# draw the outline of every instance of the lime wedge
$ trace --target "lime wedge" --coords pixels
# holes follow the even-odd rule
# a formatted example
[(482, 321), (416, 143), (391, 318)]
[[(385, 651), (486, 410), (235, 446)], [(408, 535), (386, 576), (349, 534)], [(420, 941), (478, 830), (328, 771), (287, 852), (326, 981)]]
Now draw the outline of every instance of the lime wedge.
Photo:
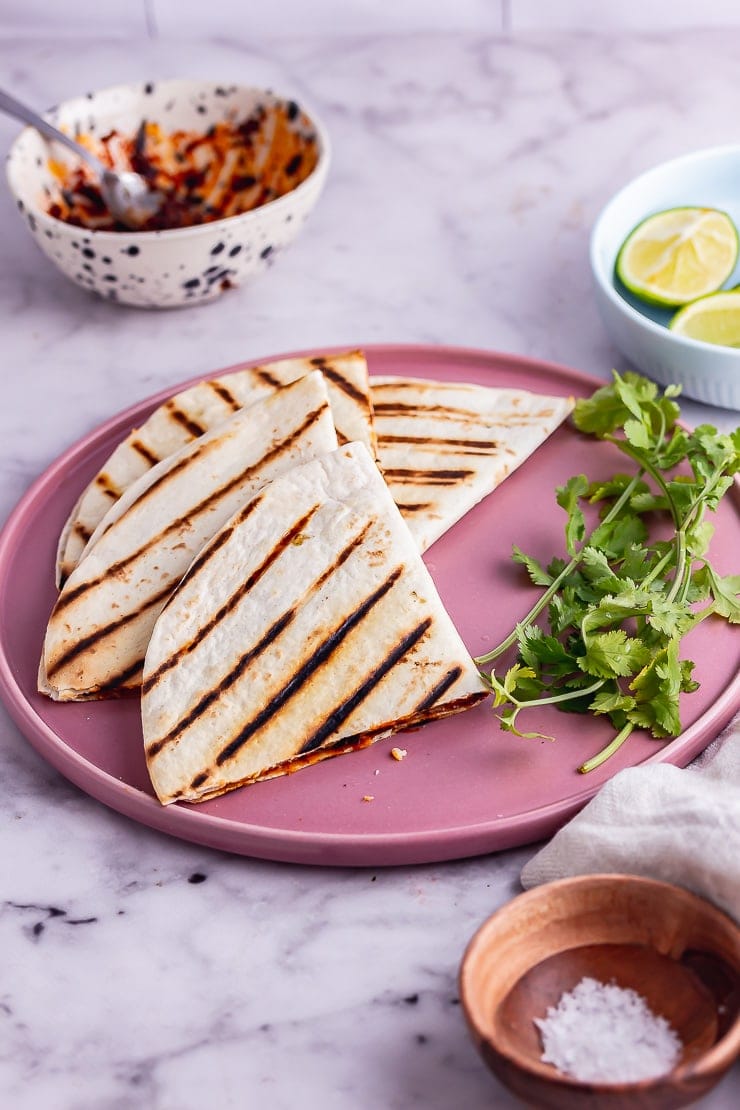
[(616, 261), (616, 274), (629, 291), (644, 301), (665, 306), (682, 305), (717, 290), (734, 270), (738, 254), (738, 233), (731, 219), (726, 213), (711, 208), (681, 207), (667, 210), (650, 216), (633, 230), (622, 245)]
[(699, 341), (731, 347), (740, 347), (740, 289), (721, 291), (696, 300), (680, 309), (670, 321), (669, 329), (676, 333)]

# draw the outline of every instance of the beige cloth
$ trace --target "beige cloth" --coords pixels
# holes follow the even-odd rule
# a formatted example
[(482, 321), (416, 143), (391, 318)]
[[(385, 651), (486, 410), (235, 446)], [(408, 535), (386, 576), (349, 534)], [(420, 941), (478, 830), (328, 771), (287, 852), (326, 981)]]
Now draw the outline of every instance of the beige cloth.
[(597, 873), (625, 873), (651, 877), (681, 885), (710, 900), (740, 922), (740, 715), (686, 770), (665, 763), (640, 766), (621, 771), (602, 787), (596, 797), (526, 864), (520, 877), (525, 889), (568, 876)]

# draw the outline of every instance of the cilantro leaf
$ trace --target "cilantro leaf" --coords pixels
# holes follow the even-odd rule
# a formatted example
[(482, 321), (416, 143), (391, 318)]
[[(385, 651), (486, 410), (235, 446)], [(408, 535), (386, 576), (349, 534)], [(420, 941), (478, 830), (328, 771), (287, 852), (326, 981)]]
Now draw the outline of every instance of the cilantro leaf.
[(626, 711), (633, 708), (635, 704), (634, 697), (622, 693), (620, 688), (615, 685), (612, 689), (608, 689), (600, 691), (595, 695), (590, 707), (593, 712), (597, 714), (611, 714), (618, 710)]
[(705, 583), (708, 591), (714, 599), (714, 611), (734, 624), (740, 623), (740, 575), (719, 576), (714, 570), (709, 563), (705, 561), (702, 569), (698, 571), (694, 577)]
[(568, 520), (566, 524), (566, 544), (569, 554), (574, 555), (578, 543), (583, 540), (586, 528), (584, 515), (579, 503), (579, 499), (586, 496), (589, 486), (587, 478), (583, 475), (578, 475), (569, 479), (565, 486), (558, 487), (556, 493), (558, 505), (568, 513)]
[(649, 729), (655, 737), (678, 736), (681, 730), (678, 696), (681, 691), (683, 676), (678, 657), (678, 639), (673, 637), (662, 651), (657, 654), (631, 682), (629, 688), (635, 696), (635, 705), (628, 713), (629, 720), (638, 726)]
[(649, 649), (638, 639), (631, 637), (622, 629), (613, 629), (604, 633), (590, 636), (587, 643), (585, 655), (578, 659), (578, 664), (585, 672), (600, 677), (630, 676), (642, 668), (649, 657)]
[(538, 561), (532, 557), (527, 555), (518, 547), (514, 545), (512, 555), (513, 560), (525, 566), (530, 578), (534, 585), (549, 586), (553, 580), (554, 575), (545, 570)]
[(520, 655), (524, 663), (535, 670), (546, 668), (549, 674), (564, 675), (572, 672), (576, 664), (574, 658), (555, 635), (545, 635), (537, 625), (529, 625), (523, 632), (520, 638)]

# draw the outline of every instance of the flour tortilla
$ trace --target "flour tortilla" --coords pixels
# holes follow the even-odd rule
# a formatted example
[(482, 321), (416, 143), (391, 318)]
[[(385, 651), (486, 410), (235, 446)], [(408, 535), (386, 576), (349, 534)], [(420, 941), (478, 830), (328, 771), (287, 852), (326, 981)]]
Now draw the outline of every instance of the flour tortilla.
[(357, 440), (365, 442), (374, 454), (375, 447), (366, 360), (360, 351), (354, 351), (331, 356), (283, 360), (229, 373), (209, 381), (204, 381), (174, 396), (158, 407), (140, 427), (134, 430), (119, 444), (77, 501), (62, 531), (57, 552), (57, 584), (61, 586), (74, 569), (99, 522), (125, 490), (153, 466), (232, 415), (238, 409), (261, 400), (305, 374), (320, 370), (325, 377), (339, 443)]
[(573, 408), (573, 399), (535, 394), (527, 391), (388, 376), (370, 377), (378, 451), (378, 461), (391, 492), (421, 551), (425, 550), (519, 466), (555, 430)]
[(154, 789), (161, 802), (201, 801), (258, 779), (295, 770), (308, 763), (362, 747), (397, 730), (463, 710), (486, 696), (483, 682), (441, 602), (431, 578), (373, 460), (363, 444), (351, 444), (297, 468), (261, 489), (203, 550), (157, 620), (146, 656), (142, 696), (142, 718), (146, 757)]
[(336, 449), (337, 441), (324, 377), (316, 370), (252, 406), (239, 411), (150, 470), (129, 488), (99, 524), (89, 549), (65, 584), (49, 620), (39, 678), (39, 689), (56, 700), (80, 700), (117, 694), (140, 685), (141, 667), (152, 628), (161, 609), (198, 551), (261, 485), (299, 463)]

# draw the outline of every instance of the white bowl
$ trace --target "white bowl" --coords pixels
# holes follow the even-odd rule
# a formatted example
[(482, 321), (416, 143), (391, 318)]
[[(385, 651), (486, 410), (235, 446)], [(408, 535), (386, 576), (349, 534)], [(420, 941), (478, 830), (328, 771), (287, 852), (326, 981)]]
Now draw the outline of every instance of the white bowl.
[[(724, 347), (683, 337), (667, 330), (673, 311), (642, 303), (622, 287), (615, 275), (615, 263), (619, 249), (628, 234), (638, 223), (651, 214), (676, 206), (712, 207), (724, 210), (740, 228), (740, 146), (728, 146), (696, 152), (659, 165), (636, 178), (615, 195), (602, 210), (593, 228), (590, 245), (590, 257), (599, 311), (611, 339), (634, 368), (662, 384), (680, 383), (685, 395), (709, 404), (734, 409), (740, 408), (740, 349)], [(740, 264), (723, 287), (728, 288), (740, 283)]]
[[(70, 280), (114, 302), (146, 307), (167, 307), (206, 302), (263, 271), (298, 233), (317, 200), (326, 178), (329, 161), (329, 142), (322, 123), (310, 113), (310, 129), (317, 137), (318, 161), (312, 172), (290, 192), (246, 213), (190, 227), (146, 232), (87, 231), (50, 216), (45, 210), (55, 183), (48, 164), (51, 148), (35, 129), (26, 128), (14, 142), (8, 157), (7, 176), (18, 207), (39, 247)], [(212, 124), (234, 115), (237, 120), (245, 119), (260, 104), (272, 104), (281, 99), (265, 89), (243, 86), (225, 86), (203, 81), (169, 80), (156, 83), (118, 86), (65, 102), (47, 115), (48, 120), (69, 130), (102, 135), (113, 129), (125, 134), (135, 134), (143, 119), (159, 123), (167, 133), (180, 129), (204, 132)], [(63, 157), (60, 147), (54, 146), (54, 156)]]

